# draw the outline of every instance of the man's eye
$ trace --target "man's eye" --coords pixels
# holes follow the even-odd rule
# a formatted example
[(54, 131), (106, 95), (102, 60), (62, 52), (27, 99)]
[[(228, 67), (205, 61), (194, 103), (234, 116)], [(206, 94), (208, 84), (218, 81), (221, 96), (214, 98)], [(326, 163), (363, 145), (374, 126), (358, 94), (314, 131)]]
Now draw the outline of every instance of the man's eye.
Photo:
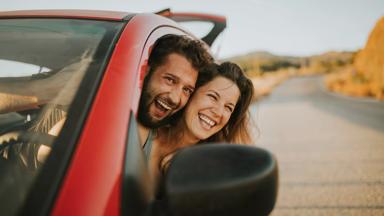
[(184, 92), (188, 95), (191, 95), (193, 92), (193, 90), (189, 88), (184, 88)]
[(166, 77), (163, 79), (165, 79), (167, 83), (172, 84), (176, 83), (174, 82), (176, 81), (172, 78), (170, 77)]

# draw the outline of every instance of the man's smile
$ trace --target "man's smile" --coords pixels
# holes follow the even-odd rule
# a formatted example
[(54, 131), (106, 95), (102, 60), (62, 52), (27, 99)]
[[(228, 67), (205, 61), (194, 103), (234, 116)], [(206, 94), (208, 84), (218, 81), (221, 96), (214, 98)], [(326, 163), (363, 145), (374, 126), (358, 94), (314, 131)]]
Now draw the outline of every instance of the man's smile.
[(172, 108), (169, 104), (159, 98), (160, 99), (156, 99), (155, 102), (156, 106), (160, 109), (164, 110), (165, 111), (171, 110)]
[(170, 115), (177, 109), (177, 105), (174, 104), (165, 98), (161, 97), (158, 97), (154, 99), (150, 109), (152, 111), (153, 117), (160, 120)]

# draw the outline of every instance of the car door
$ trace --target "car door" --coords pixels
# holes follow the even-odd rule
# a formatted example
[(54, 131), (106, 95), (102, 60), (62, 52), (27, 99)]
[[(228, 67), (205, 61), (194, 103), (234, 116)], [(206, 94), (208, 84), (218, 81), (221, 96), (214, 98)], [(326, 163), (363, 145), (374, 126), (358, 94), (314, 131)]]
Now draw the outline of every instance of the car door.
[(147, 71), (148, 66), (147, 65), (151, 50), (155, 42), (161, 37), (168, 34), (185, 35), (187, 34), (176, 26), (165, 25), (160, 26), (150, 34), (144, 46), (141, 56), (140, 62), (137, 68), (138, 75), (135, 84), (136, 84), (129, 122), (128, 135), (127, 139), (124, 163), (123, 184), (123, 189), (121, 205), (123, 215), (143, 215), (149, 208), (154, 198), (154, 191), (153, 184), (149, 178), (148, 173), (147, 166), (140, 144), (138, 137), (138, 133), (137, 122), (135, 116), (140, 98), (142, 89), (143, 80)]
[(141, 149), (137, 137), (137, 127), (135, 115), (139, 98), (140, 98), (142, 80), (146, 71), (146, 64), (152, 44), (160, 37), (166, 34), (187, 34), (175, 26), (169, 19), (149, 14), (141, 14), (133, 17), (127, 24), (115, 46), (109, 62), (83, 129), (71, 162), (53, 208), (52, 215), (120, 215), (122, 210), (124, 214), (135, 215), (139, 211), (145, 209), (146, 205), (150, 200), (151, 191), (145, 188), (145, 166), (140, 166)]

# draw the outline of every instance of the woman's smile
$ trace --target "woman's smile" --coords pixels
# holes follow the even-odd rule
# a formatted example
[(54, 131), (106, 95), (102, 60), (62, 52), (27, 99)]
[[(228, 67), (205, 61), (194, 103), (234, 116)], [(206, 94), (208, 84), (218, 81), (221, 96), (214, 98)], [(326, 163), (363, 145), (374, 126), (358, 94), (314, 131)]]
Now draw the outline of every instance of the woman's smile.
[(207, 116), (203, 114), (198, 113), (200, 114), (198, 115), (200, 120), (200, 122), (203, 128), (207, 129), (208, 130), (215, 126), (217, 124), (216, 121), (213, 120)]

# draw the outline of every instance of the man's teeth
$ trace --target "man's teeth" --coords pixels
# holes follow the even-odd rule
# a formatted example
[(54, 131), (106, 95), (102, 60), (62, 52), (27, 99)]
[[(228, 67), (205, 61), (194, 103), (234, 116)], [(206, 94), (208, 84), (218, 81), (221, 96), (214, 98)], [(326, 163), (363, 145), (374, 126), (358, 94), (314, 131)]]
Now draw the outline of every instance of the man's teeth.
[(157, 100), (157, 103), (163, 107), (164, 109), (169, 110), (172, 108), (167, 105), (167, 104), (160, 100)]
[(199, 114), (199, 118), (210, 126), (212, 127), (216, 125), (216, 122), (212, 120), (208, 117), (202, 114)]

